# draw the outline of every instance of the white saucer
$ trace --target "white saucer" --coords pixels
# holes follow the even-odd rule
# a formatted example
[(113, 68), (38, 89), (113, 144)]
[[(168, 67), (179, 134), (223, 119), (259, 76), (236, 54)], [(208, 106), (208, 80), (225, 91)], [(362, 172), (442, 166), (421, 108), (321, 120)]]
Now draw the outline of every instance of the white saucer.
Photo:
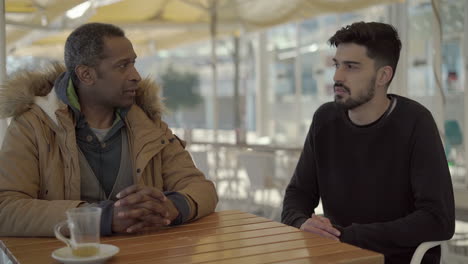
[(82, 258), (74, 256), (71, 252), (71, 248), (65, 247), (53, 251), (52, 256), (55, 259), (65, 264), (92, 264), (90, 263), (96, 264), (103, 263), (110, 258), (119, 252), (119, 248), (113, 245), (105, 244), (100, 244), (99, 254), (95, 256), (89, 257), (82, 257)]

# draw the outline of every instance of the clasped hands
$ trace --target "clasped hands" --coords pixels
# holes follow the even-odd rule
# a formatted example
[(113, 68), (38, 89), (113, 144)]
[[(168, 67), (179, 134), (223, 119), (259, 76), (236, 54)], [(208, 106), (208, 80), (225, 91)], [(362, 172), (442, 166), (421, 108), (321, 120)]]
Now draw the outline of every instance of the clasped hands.
[(333, 227), (332, 223), (331, 222), (328, 218), (321, 216), (313, 214), (312, 213), (311, 218), (309, 218), (302, 224), (300, 228), (301, 230), (317, 234), (324, 237), (339, 241), (339, 237), (341, 234), (339, 230)]
[(132, 233), (150, 230), (156, 230), (171, 223), (179, 214), (179, 212), (171, 200), (166, 197), (161, 191), (151, 187), (136, 185), (131, 185), (120, 192), (115, 196), (119, 199), (114, 204), (114, 209), (112, 225), (112, 231), (116, 233)]

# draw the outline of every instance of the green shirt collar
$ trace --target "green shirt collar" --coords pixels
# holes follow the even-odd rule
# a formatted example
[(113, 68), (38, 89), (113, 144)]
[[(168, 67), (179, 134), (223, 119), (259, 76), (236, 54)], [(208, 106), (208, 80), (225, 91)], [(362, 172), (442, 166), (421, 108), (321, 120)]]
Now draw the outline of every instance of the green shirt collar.
[[(81, 109), (78, 96), (77, 95), (75, 88), (71, 79), (70, 77), (68, 84), (66, 94), (69, 101), (70, 105), (71, 106), (81, 112)], [(113, 123), (113, 126), (123, 118), (121, 118), (122, 112), (122, 111), (119, 107), (116, 111), (116, 117)]]
[(70, 77), (68, 84), (66, 94), (69, 101), (70, 105), (71, 106), (81, 111), (81, 110), (78, 97), (77, 95), (72, 81)]

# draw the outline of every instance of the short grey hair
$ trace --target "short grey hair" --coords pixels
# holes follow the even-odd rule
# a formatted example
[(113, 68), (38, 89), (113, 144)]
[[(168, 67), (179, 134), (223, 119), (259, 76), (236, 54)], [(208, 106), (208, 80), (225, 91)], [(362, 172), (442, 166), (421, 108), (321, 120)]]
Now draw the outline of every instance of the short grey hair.
[(76, 85), (80, 82), (75, 72), (75, 68), (79, 65), (84, 65), (94, 67), (98, 65), (100, 61), (105, 58), (103, 53), (104, 45), (104, 37), (125, 37), (124, 31), (120, 28), (114, 25), (102, 23), (87, 23), (75, 29), (68, 37), (65, 44), (64, 59), (67, 71), (70, 73), (72, 81)]

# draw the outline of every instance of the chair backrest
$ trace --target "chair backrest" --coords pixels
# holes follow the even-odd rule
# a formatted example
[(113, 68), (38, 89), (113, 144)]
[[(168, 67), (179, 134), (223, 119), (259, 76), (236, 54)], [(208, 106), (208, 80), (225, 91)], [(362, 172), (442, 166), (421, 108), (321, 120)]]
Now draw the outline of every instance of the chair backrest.
[(445, 137), (446, 141), (451, 145), (453, 146), (457, 146), (462, 144), (463, 142), (463, 137), (460, 126), (457, 120), (448, 120), (444, 122)]
[(412, 257), (410, 264), (420, 264), (426, 252), (431, 248), (441, 245), (444, 242), (449, 240), (445, 240), (443, 241), (432, 241), (421, 243), (416, 249)]
[(208, 156), (206, 151), (191, 151), (190, 153), (193, 161), (194, 161), (196, 167), (204, 173), (207, 178), (210, 178), (210, 168), (208, 162)]
[(247, 173), (250, 182), (251, 188), (257, 189), (261, 189), (271, 187), (271, 184), (275, 176), (275, 155), (272, 153), (268, 153), (248, 151), (238, 153), (238, 158), (239, 166), (245, 169)]

